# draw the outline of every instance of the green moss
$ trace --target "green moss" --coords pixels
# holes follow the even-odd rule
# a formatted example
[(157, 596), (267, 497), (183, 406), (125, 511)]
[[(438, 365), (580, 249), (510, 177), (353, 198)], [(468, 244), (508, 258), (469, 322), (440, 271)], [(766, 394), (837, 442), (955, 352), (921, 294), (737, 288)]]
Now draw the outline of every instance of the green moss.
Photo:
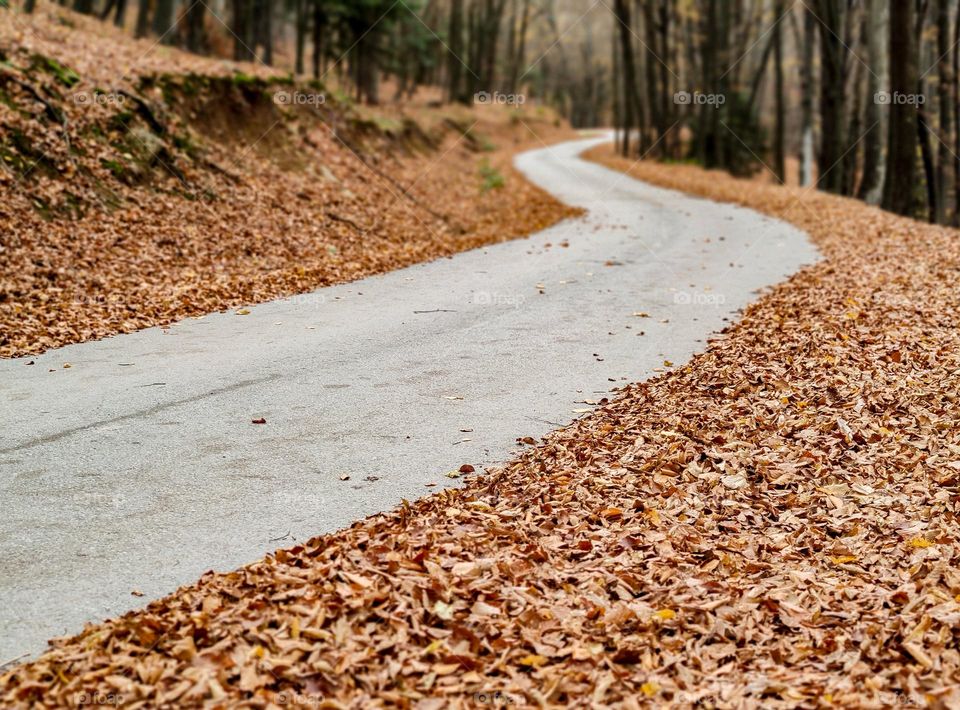
[(184, 153), (192, 159), (197, 159), (200, 154), (200, 149), (194, 142), (190, 135), (186, 134), (177, 134), (173, 136), (173, 142), (176, 148)]
[(263, 81), (254, 76), (246, 74), (242, 72), (237, 72), (232, 77), (232, 81), (234, 85), (242, 87), (263, 87)]
[(110, 129), (120, 131), (127, 130), (135, 117), (134, 113), (130, 111), (124, 111), (115, 115), (110, 118), (108, 126)]
[(32, 64), (32, 68), (41, 70), (54, 76), (57, 81), (68, 88), (71, 88), (81, 81), (80, 77), (75, 71), (64, 66), (55, 60), (38, 54), (33, 56)]
[(126, 167), (121, 161), (101, 159), (101, 164), (111, 172), (117, 179), (122, 179), (127, 171)]
[(481, 191), (485, 193), (495, 189), (502, 189), (505, 185), (505, 179), (502, 174), (485, 159), (481, 164), (480, 169), (480, 173), (482, 180)]

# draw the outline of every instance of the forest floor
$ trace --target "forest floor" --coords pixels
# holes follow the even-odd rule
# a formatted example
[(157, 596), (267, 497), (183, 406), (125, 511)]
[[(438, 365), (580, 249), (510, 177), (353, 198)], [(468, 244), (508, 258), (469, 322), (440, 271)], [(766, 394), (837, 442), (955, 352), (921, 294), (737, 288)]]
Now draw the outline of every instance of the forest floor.
[(743, 181), (691, 167), (630, 163), (601, 148), (593, 158), (656, 184), (743, 205), (807, 229), (825, 258), (766, 293), (689, 365), (624, 389), (617, 397), (489, 475), (287, 550), (231, 573), (212, 574), (143, 610), (93, 627), (0, 678), (4, 703), (57, 705), (92, 697), (122, 697), (126, 703), (196, 705), (370, 707), (380, 705), (444, 707), (496, 702), (638, 707), (646, 703), (720, 706), (955, 707), (960, 701), (960, 586), (957, 505), (960, 476), (960, 293), (956, 287), (960, 253), (955, 231), (893, 216), (846, 198)]
[(16, 14), (0, 25), (0, 183), (5, 196), (0, 207), (0, 357), (24, 356), (57, 347), (304, 292), (526, 235), (575, 213), (522, 179), (511, 167), (516, 152), (574, 134), (546, 110), (409, 105), (373, 110), (354, 105), (347, 96), (315, 83), (298, 83), (265, 67), (210, 60), (128, 37), (99, 21), (44, 4), (44, 10), (29, 20)]

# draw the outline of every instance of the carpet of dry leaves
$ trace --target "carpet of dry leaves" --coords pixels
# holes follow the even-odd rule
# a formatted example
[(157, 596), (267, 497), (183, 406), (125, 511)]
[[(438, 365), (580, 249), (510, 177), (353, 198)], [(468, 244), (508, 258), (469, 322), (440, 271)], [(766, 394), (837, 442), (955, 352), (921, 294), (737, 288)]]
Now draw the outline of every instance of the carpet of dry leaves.
[[(0, 26), (0, 255), (0, 357), (11, 357), (303, 292), (532, 233), (575, 213), (525, 181), (512, 167), (511, 157), (519, 150), (572, 134), (546, 112), (456, 108), (367, 111), (323, 87), (297, 84), (265, 67), (209, 60), (129, 37), (96, 20), (45, 3), (32, 19), (7, 11)], [(323, 96), (324, 104), (275, 100), (278, 93)]]
[[(957, 508), (960, 473), (960, 249), (957, 232), (892, 216), (849, 199), (741, 181), (689, 167), (643, 164), (633, 166), (636, 177), (780, 216), (808, 230), (826, 258), (767, 293), (689, 365), (627, 388), (595, 413), (551, 435), (509, 465), (467, 483), (226, 574), (210, 574), (163, 600), (59, 642), (44, 657), (0, 676), (0, 703), (54, 707), (100, 696), (143, 707), (451, 707), (487, 705), (629, 707), (958, 707), (960, 703), (960, 583)], [(621, 170), (631, 165), (607, 152), (593, 156)]]

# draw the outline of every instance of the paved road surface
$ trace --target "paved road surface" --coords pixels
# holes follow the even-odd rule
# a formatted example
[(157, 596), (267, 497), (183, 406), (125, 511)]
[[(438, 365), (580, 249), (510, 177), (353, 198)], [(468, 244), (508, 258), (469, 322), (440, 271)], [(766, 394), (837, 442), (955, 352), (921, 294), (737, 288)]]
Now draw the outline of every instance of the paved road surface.
[(43, 649), (47, 637), (80, 631), (84, 622), (122, 613), (191, 582), (208, 569), (226, 570), (432, 491), (425, 484), (457, 485), (443, 474), (467, 462), (480, 468), (511, 458), (517, 436), (541, 436), (620, 384), (649, 377), (666, 359), (680, 365), (763, 287), (777, 282), (817, 257), (803, 233), (752, 212), (650, 187), (578, 158), (579, 152), (604, 140), (594, 138), (524, 154), (517, 164), (535, 183), (590, 213), (529, 238), (252, 308), (250, 315), (221, 314), (49, 352), (42, 357), (0, 361), (0, 660)]

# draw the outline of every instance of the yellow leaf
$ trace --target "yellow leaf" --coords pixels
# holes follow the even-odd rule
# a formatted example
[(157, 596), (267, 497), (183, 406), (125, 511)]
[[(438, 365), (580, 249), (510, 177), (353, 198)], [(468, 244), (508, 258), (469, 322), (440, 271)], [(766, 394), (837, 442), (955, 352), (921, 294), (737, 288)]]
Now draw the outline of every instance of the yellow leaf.
[(828, 558), (833, 564), (838, 565), (856, 561), (858, 557), (851, 555), (845, 555), (841, 556), (832, 556)]
[(645, 696), (650, 697), (654, 696), (660, 689), (660, 687), (656, 682), (649, 681), (642, 684), (641, 689)]
[(531, 654), (524, 657), (519, 660), (519, 664), (521, 665), (533, 667), (539, 667), (547, 663), (548, 659), (544, 656)]
[(250, 310), (245, 308), (243, 308), (237, 311), (236, 310), (236, 315), (248, 315), (250, 314)]
[(934, 544), (924, 538), (920, 537), (916, 537), (909, 541), (910, 545), (915, 548), (928, 548)]
[(424, 649), (424, 653), (428, 654), (430, 653), (434, 653), (440, 649), (444, 644), (444, 639), (437, 639), (430, 644)]
[(658, 611), (653, 615), (663, 621), (673, 620), (676, 616), (676, 612), (674, 610), (665, 608)]

